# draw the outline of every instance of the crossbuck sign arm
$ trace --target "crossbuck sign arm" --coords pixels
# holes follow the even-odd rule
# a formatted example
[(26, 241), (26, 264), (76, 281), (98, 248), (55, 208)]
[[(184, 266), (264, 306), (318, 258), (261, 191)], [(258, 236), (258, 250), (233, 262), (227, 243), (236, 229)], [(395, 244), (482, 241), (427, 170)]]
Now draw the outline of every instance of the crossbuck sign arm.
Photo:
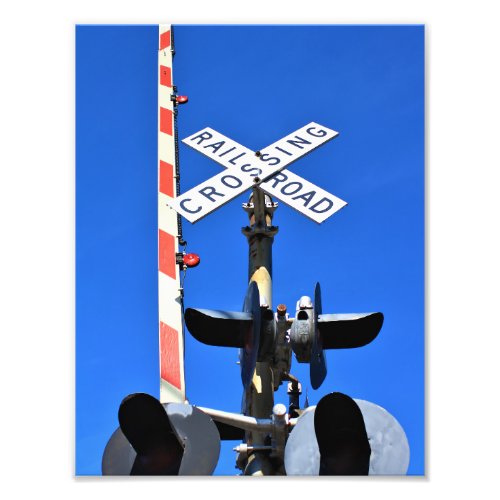
[(337, 136), (339, 132), (312, 122), (261, 150), (258, 156), (249, 149), (208, 127), (183, 140), (184, 143), (220, 164), (229, 170), (210, 179), (171, 201), (170, 206), (190, 221), (195, 222), (249, 188), (259, 184), (269, 194), (279, 199), (318, 223), (323, 221), (344, 206), (346, 202), (285, 169), (290, 164)]

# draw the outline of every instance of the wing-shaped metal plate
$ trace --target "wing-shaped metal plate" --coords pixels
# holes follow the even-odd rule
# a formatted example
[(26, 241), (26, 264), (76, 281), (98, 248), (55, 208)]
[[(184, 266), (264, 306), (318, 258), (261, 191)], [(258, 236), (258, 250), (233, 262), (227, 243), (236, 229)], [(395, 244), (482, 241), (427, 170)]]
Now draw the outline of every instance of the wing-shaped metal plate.
[(361, 347), (373, 341), (377, 336), (381, 329), (384, 318), (383, 313), (377, 312), (375, 313), (343, 314), (320, 314), (318, 321), (318, 325), (322, 341), (323, 349), (337, 349)]
[(314, 297), (314, 309), (315, 327), (312, 347), (311, 351), (310, 370), (310, 378), (313, 389), (318, 389), (321, 385), (326, 377), (327, 371), (326, 361), (323, 349), (321, 333), (318, 327), (318, 316), (322, 313), (321, 292), (320, 284), (316, 282)]
[(246, 331), (252, 327), (253, 321), (253, 315), (249, 312), (236, 312), (202, 309), (196, 309), (188, 308), (185, 313), (185, 322), (188, 329), (195, 339), (207, 345), (239, 348), (244, 347)]
[(243, 386), (247, 388), (252, 379), (256, 364), (257, 357), (260, 339), (261, 315), (259, 292), (256, 282), (251, 282), (248, 288), (243, 307), (244, 312), (250, 314), (253, 319), (252, 323), (245, 326), (243, 347), (240, 350), (240, 355), (241, 375)]

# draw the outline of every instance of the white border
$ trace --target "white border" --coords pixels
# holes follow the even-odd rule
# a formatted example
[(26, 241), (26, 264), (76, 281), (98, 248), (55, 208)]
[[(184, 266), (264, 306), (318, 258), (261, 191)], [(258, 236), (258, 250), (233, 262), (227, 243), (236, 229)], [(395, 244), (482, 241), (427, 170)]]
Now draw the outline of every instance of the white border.
[[(43, 490), (56, 497), (137, 499), (152, 495), (197, 494), (250, 498), (269, 493), (268, 488), (285, 495), (292, 487), (295, 495), (311, 494), (392, 499), (448, 498), (497, 489), (498, 439), (493, 432), (497, 425), (494, 401), (499, 379), (499, 336), (493, 319), (498, 303), (499, 264), (497, 188), (500, 162), (497, 143), (499, 107), (498, 22), (494, 1), (378, 1), (326, 2), (318, 0), (278, 2), (255, 0), (251, 3), (190, 1), (188, 8), (179, 2), (79, 1), (64, 3), (48, 0), (11, 3), (3, 7), (3, 26), (0, 35), (3, 47), (2, 118), (5, 140), (1, 147), (2, 279), (2, 398), (9, 405), (2, 410), (4, 491), (15, 491), (18, 498), (37, 497)], [(178, 480), (73, 479), (74, 463), (74, 121), (74, 23), (219, 23), (223, 22), (300, 23), (425, 23), (427, 27), (427, 236), (428, 240), (427, 333), (427, 442), (427, 479), (372, 480), (329, 479), (295, 480), (284, 488), (282, 480), (252, 480), (252, 487), (221, 478)], [(44, 391), (32, 392), (35, 380), (44, 387)]]

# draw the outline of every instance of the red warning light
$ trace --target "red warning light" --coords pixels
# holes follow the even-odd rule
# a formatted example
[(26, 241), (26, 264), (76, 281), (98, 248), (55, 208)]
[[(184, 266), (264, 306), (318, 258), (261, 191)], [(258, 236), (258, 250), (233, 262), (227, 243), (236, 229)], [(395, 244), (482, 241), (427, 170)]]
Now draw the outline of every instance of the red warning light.
[(198, 266), (200, 262), (200, 258), (197, 254), (193, 253), (188, 253), (190, 254), (185, 254), (183, 257), (183, 261), (186, 266), (190, 268)]
[(188, 96), (183, 96), (180, 95), (176, 96), (176, 102), (179, 104), (183, 104), (188, 102)]

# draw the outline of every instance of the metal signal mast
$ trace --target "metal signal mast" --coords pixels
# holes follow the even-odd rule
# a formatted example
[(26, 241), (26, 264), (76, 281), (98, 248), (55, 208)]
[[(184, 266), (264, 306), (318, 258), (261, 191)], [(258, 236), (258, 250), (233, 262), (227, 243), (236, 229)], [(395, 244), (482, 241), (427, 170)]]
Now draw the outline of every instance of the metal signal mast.
[[(298, 361), (310, 364), (311, 385), (316, 389), (321, 385), (326, 375), (324, 349), (361, 347), (372, 341), (377, 335), (382, 325), (383, 317), (381, 313), (335, 315), (321, 315), (321, 289), (316, 285), (314, 304), (310, 297), (301, 297), (297, 304), (296, 318), (290, 318), (284, 305), (280, 304), (274, 313), (272, 306), (272, 244), (278, 228), (272, 225), (273, 214), (278, 205), (260, 187), (255, 186), (248, 203), (243, 206), (249, 217), (250, 225), (242, 229), (249, 243), (249, 287), (245, 301), (243, 313), (197, 309), (187, 309), (185, 316), (187, 328), (196, 339), (206, 344), (228, 347), (240, 347), (241, 372), (244, 391), (242, 413), (250, 419), (205, 408), (199, 408), (226, 427), (220, 429), (222, 439), (228, 427), (245, 429), (245, 444), (236, 448), (239, 453), (237, 464), (248, 475), (268, 475), (285, 474), (285, 452), (288, 435), (297, 422), (297, 417), (301, 411), (298, 404), (299, 383), (290, 373), (293, 350)], [(274, 404), (274, 393), (283, 381), (295, 381), (295, 389), (292, 382), (289, 392), (293, 403), (288, 410), (283, 404)]]

